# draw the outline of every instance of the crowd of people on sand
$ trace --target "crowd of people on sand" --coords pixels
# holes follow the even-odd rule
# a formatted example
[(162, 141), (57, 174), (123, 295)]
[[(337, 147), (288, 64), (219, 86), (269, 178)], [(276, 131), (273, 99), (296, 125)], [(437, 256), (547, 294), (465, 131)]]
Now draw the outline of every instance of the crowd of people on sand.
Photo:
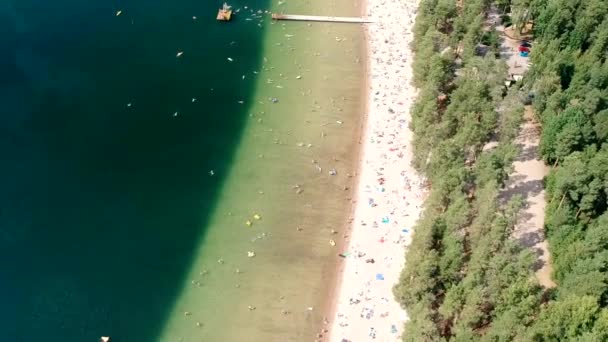
[(411, 167), (411, 136), (409, 111), (416, 94), (412, 82), (411, 64), (413, 55), (409, 48), (413, 35), (412, 31), (417, 5), (417, 0), (369, 0), (367, 4), (368, 16), (377, 22), (366, 27), (369, 53), (367, 122), (365, 130), (359, 181), (350, 236), (346, 249), (341, 255), (345, 259), (330, 328), (330, 340), (343, 342), (368, 340), (399, 341), (407, 315), (393, 297), (392, 288), (397, 282), (405, 261), (404, 254), (412, 235), (412, 228), (420, 213), (425, 191), (423, 181)]

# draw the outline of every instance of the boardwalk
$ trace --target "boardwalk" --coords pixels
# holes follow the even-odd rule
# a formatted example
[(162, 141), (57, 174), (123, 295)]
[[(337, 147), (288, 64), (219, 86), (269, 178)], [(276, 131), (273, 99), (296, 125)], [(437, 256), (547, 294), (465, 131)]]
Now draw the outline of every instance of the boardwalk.
[(346, 23), (373, 23), (374, 21), (370, 19), (355, 17), (346, 17), (324, 16), (298, 15), (293, 15), (272, 13), (272, 19), (277, 20), (282, 20), (305, 21), (327, 22)]

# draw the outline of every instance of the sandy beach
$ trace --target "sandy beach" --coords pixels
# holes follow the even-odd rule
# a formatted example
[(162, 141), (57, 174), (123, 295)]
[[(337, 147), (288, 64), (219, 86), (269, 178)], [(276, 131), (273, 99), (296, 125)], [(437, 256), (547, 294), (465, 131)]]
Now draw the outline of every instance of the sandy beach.
[(366, 27), (368, 59), (366, 125), (363, 131), (363, 140), (353, 220), (349, 229), (338, 281), (333, 299), (334, 303), (330, 316), (329, 331), (330, 341), (361, 341), (365, 340), (396, 341), (400, 339), (407, 314), (394, 299), (391, 289), (397, 282), (405, 261), (404, 254), (413, 234), (412, 228), (419, 217), (424, 196), (421, 179), (411, 166), (412, 154), (409, 110), (417, 92), (411, 83), (412, 77), (411, 64), (413, 55), (409, 48), (413, 35), (412, 31), (417, 4), (416, 0), (401, 1), (395, 0), (368, 0), (366, 7), (367, 16), (378, 21)]

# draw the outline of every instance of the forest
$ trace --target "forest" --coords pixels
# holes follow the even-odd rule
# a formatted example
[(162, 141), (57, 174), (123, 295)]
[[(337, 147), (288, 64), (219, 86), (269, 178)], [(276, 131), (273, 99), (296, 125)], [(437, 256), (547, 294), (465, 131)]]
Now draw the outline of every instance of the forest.
[[(608, 3), (602, 0), (421, 0), (414, 29), (414, 82), (420, 92), (411, 112), (415, 154), (414, 166), (426, 176), (431, 188), (411, 244), (406, 253), (407, 263), (393, 292), (410, 317), (405, 326), (404, 341), (553, 341), (561, 340), (608, 341), (608, 156)], [(511, 237), (523, 200), (516, 196), (506, 199), (499, 196), (519, 149), (513, 143), (522, 120), (524, 103), (532, 102), (535, 115), (542, 127), (541, 154), (551, 170), (544, 183), (547, 204), (545, 230), (551, 251), (555, 288), (545, 289), (538, 284), (533, 272), (534, 255)], [(507, 89), (504, 85), (508, 70), (498, 54), (498, 36), (487, 18), (491, 8), (500, 12), (504, 20), (518, 26), (533, 22), (532, 66), (522, 81)]]

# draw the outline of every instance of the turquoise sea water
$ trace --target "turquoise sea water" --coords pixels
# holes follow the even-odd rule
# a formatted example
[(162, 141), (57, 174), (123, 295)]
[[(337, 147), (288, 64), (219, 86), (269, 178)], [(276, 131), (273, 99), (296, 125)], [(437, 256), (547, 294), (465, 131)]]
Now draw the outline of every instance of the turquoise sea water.
[[(4, 341), (92, 341), (109, 331), (116, 341), (156, 341), (181, 288), (208, 219), (240, 139), (253, 87), (253, 78), (242, 80), (241, 75), (259, 68), (261, 61), (260, 49), (263, 32), (256, 20), (244, 21), (244, 15), (227, 25), (214, 21), (220, 2), (192, 0), (130, 0), (118, 1), (86, 0), (0, 0), (0, 166), (0, 333)], [(235, 7), (267, 8), (267, 0), (231, 1)]]

